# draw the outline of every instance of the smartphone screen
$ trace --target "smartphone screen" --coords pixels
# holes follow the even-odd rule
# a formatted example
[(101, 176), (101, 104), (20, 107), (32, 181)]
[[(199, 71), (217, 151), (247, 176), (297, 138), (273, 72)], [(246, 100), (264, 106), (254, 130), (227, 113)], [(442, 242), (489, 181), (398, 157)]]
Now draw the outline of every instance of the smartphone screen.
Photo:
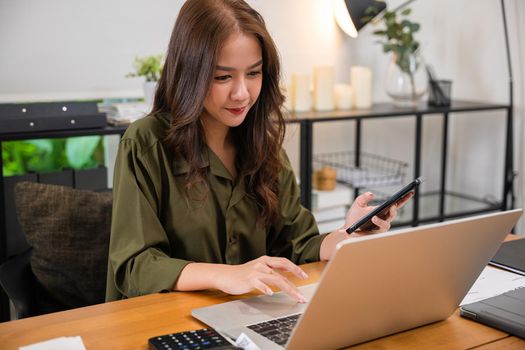
[(414, 180), (410, 183), (397, 192), (384, 202), (377, 207), (372, 211), (365, 216), (360, 219), (345, 231), (349, 234), (359, 229), (366, 230), (372, 230), (378, 227), (371, 222), (372, 217), (377, 216), (381, 217), (385, 215), (388, 211), (391, 206), (396, 203), (400, 200), (406, 195), (410, 192), (414, 190), (417, 186), (423, 182), (421, 177)]

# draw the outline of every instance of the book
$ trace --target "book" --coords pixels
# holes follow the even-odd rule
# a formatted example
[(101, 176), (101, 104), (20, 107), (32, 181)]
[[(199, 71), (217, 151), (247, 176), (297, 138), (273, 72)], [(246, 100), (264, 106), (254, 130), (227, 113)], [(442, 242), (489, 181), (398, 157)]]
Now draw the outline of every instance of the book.
[(316, 210), (324, 208), (328, 208), (341, 206), (350, 205), (353, 199), (353, 193), (351, 188), (345, 185), (337, 184), (334, 190), (329, 191), (325, 191), (313, 189), (312, 192), (312, 210)]
[(512, 272), (520, 274), (525, 276), (525, 239), (517, 239), (514, 240), (503, 242), (499, 249), (489, 263), (490, 264)]
[(347, 204), (342, 206), (324, 208), (313, 210), (312, 213), (318, 223), (328, 221), (339, 220), (344, 221), (348, 208)]

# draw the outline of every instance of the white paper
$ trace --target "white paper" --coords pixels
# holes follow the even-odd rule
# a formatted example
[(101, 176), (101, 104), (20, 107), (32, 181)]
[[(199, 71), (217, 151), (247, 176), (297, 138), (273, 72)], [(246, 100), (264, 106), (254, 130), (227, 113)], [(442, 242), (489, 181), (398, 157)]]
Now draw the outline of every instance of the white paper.
[(525, 287), (525, 276), (517, 274), (497, 268), (488, 265), (482, 272), (461, 303), (460, 306), (468, 304), (492, 297), (520, 287)]
[(129, 124), (133, 122), (146, 116), (150, 112), (152, 107), (146, 103), (136, 102), (127, 102), (123, 103), (116, 103), (109, 105), (99, 105), (99, 111), (107, 114), (107, 118), (109, 123), (115, 125)]
[(62, 337), (49, 340), (25, 346), (18, 348), (21, 350), (86, 350), (86, 349), (80, 336), (76, 336), (74, 337)]
[(260, 349), (245, 333), (241, 333), (241, 335), (237, 338), (236, 342), (236, 346), (240, 347), (245, 350), (260, 350)]

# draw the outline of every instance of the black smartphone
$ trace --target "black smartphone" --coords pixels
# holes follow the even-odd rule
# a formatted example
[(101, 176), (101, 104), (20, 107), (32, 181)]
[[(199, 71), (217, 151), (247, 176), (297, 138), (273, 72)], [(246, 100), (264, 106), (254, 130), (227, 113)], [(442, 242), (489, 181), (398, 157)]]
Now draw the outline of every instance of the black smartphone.
[(365, 216), (360, 219), (345, 231), (349, 234), (359, 229), (366, 230), (372, 230), (378, 227), (371, 221), (372, 217), (377, 216), (382, 217), (387, 214), (389, 208), (400, 200), (410, 192), (414, 190), (417, 186), (423, 182), (423, 179), (420, 177), (411, 182), (393, 195), (388, 199), (384, 202), (378, 206), (372, 211)]

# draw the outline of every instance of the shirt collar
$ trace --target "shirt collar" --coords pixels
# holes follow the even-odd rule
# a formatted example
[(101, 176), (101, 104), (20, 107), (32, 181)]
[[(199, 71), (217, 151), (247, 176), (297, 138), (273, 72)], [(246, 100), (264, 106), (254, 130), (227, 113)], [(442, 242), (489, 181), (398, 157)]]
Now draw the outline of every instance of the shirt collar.
[[(225, 178), (233, 181), (232, 177), (219, 158), (207, 145), (202, 152), (202, 162), (200, 166), (202, 168), (210, 167), (210, 171), (213, 175)], [(175, 175), (180, 175), (188, 173), (189, 169), (189, 163), (185, 159), (181, 157), (177, 157), (174, 161), (174, 168), (173, 170)]]

